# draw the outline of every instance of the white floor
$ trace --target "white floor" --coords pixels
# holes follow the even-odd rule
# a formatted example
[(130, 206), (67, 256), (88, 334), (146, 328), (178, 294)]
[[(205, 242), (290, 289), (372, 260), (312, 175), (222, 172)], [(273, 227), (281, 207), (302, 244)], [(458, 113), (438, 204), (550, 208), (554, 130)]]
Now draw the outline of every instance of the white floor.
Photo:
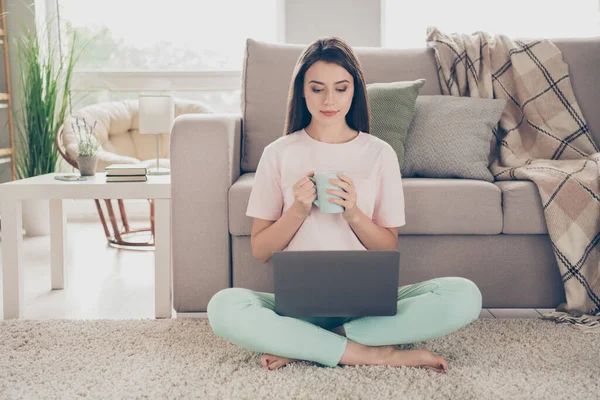
[[(66, 290), (50, 290), (49, 237), (24, 237), (25, 319), (145, 319), (154, 317), (154, 273), (153, 269), (154, 253), (146, 251), (136, 251), (115, 249), (107, 245), (102, 227), (99, 222), (68, 222)], [(534, 318), (551, 309), (487, 309), (482, 311), (480, 318)], [(200, 313), (193, 316), (206, 316)], [(3, 309), (0, 305), (0, 316)]]

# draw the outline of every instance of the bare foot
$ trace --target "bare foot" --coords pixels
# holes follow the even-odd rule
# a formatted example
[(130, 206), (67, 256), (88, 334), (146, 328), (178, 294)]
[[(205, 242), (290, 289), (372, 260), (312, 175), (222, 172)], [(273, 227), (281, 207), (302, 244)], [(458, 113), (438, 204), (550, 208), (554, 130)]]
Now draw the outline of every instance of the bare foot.
[(399, 349), (394, 346), (383, 346), (381, 350), (382, 352), (382, 357), (380, 360), (383, 365), (388, 365), (396, 367), (404, 366), (413, 367), (417, 367), (434, 370), (434, 371), (444, 373), (448, 370), (447, 362), (441, 357), (434, 354), (430, 351), (426, 349), (417, 349), (403, 350)]
[[(400, 367), (404, 366), (421, 368), (433, 370), (442, 373), (446, 373), (448, 369), (447, 362), (441, 357), (435, 355), (430, 351), (426, 349), (422, 349), (402, 350), (398, 349), (394, 346), (382, 346), (377, 348), (379, 356), (375, 362), (369, 364), (380, 365), (387, 365), (395, 367)], [(261, 357), (261, 363), (262, 367), (268, 370), (273, 370), (281, 368), (291, 363), (301, 361), (297, 359), (283, 357), (265, 353)]]
[(297, 359), (282, 357), (266, 353), (261, 356), (261, 363), (262, 367), (268, 370), (273, 370), (281, 368), (290, 363), (300, 361)]
[[(406, 350), (402, 350), (398, 349), (394, 346), (383, 346), (378, 348), (380, 348), (386, 358), (391, 358), (391, 364), (387, 365), (398, 366), (404, 365), (409, 366), (415, 366), (434, 370), (440, 372), (446, 372), (448, 368), (447, 363), (443, 358), (436, 356), (428, 350), (424, 349)], [(333, 332), (343, 336), (347, 336), (343, 325), (330, 330)], [(395, 352), (403, 352), (401, 356)], [(387, 350), (389, 354), (385, 354)], [(399, 363), (399, 365), (395, 365), (395, 363)], [(407, 362), (411, 364), (406, 364)]]
[[(274, 370), (282, 367), (290, 363), (299, 361), (301, 360), (290, 358), (282, 357), (266, 353), (261, 356), (261, 365), (266, 369), (270, 370)], [(330, 330), (340, 335), (345, 336), (345, 331), (343, 327), (344, 326), (340, 326)]]

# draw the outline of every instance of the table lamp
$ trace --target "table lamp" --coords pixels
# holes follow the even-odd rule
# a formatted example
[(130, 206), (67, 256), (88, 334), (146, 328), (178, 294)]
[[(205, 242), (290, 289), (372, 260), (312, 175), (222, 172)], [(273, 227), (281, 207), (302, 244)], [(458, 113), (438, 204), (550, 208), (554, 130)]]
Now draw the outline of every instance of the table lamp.
[(147, 171), (149, 175), (169, 175), (171, 171), (167, 168), (160, 168), (159, 161), (159, 134), (170, 134), (174, 118), (174, 104), (172, 95), (139, 95), (139, 130), (140, 134), (155, 134), (156, 138), (156, 151), (157, 163), (156, 168), (151, 168)]

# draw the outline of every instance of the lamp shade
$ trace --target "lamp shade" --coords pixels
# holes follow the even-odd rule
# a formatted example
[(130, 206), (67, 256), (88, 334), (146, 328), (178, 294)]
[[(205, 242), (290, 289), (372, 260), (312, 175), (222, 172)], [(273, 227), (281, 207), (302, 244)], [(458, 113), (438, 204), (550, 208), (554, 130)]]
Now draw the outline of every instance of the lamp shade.
[(173, 97), (169, 95), (139, 95), (139, 130), (141, 134), (170, 134), (174, 118), (174, 106)]

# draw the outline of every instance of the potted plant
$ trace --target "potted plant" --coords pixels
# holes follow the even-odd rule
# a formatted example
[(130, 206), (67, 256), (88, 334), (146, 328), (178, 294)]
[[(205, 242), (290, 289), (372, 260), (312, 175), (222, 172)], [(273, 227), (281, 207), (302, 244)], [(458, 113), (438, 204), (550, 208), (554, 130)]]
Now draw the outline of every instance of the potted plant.
[(93, 131), (98, 121), (95, 121), (93, 126), (87, 124), (84, 117), (82, 120), (83, 122), (83, 133), (82, 131), (82, 127), (79, 122), (79, 118), (77, 118), (76, 123), (71, 125), (77, 139), (78, 149), (77, 163), (81, 176), (94, 176), (96, 172), (98, 161), (98, 156), (97, 154), (101, 147), (94, 134)]
[[(27, 30), (16, 38), (18, 58), (20, 69), (20, 90), (21, 110), (13, 110), (17, 139), (15, 146), (15, 158), (17, 177), (19, 179), (55, 172), (59, 155), (58, 150), (55, 145), (55, 137), (67, 114), (68, 100), (76, 57), (74, 53), (74, 45), (63, 53), (63, 57), (57, 56), (57, 51), (48, 40), (40, 40), (36, 31)], [(43, 235), (49, 233), (49, 212), (48, 201), (23, 201), (23, 227), (29, 235)]]

